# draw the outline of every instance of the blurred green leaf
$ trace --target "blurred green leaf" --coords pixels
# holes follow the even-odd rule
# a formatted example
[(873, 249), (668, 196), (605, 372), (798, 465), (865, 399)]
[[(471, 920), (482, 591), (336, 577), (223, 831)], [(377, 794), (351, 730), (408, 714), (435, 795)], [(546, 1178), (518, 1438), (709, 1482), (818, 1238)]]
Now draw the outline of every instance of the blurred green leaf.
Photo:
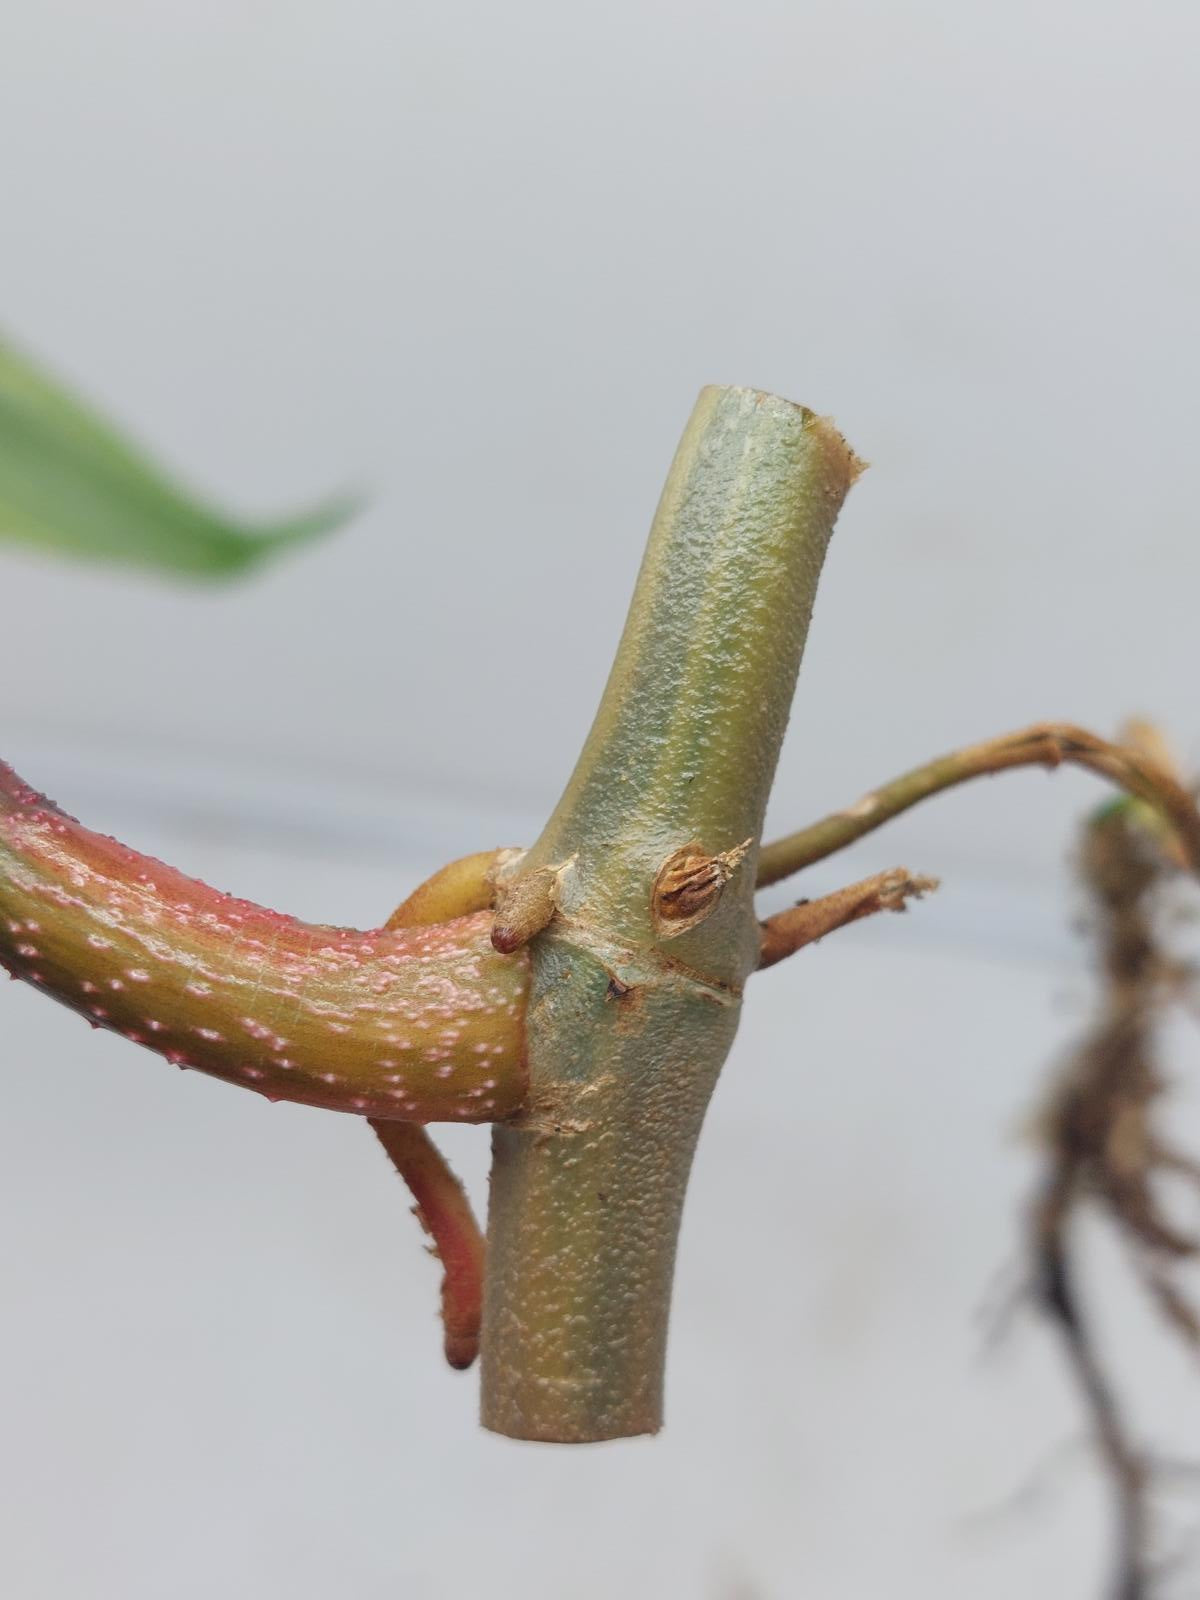
[(256, 525), (232, 519), (188, 494), (104, 420), (0, 339), (0, 536), (47, 548), (169, 572), (216, 578), (242, 573), (277, 553), (332, 531), (354, 513), (357, 504), (348, 497), (335, 499), (285, 520)]

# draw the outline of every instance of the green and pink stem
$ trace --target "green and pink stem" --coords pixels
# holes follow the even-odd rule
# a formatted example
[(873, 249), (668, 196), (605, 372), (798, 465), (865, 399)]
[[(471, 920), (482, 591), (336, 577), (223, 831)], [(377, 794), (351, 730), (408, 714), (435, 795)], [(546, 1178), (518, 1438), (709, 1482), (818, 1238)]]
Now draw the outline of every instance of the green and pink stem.
[(432, 925), (361, 931), (309, 924), (225, 894), (87, 829), (0, 764), (0, 965), (101, 1028), (112, 1030), (183, 1068), (193, 1068), (278, 1099), (385, 1120), (490, 1122), (510, 1116), (526, 1098), (524, 1018), (529, 979), (528, 957), (498, 955), (490, 941), (491, 916), (485, 910)]

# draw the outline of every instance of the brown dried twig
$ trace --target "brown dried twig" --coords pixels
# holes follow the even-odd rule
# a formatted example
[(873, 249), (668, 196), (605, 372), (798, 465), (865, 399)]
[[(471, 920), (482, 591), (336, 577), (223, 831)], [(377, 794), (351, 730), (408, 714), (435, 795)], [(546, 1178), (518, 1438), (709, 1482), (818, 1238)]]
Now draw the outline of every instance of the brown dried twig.
[[(1148, 1495), (1154, 1476), (1153, 1462), (1136, 1439), (1099, 1355), (1077, 1285), (1072, 1226), (1086, 1203), (1099, 1206), (1130, 1250), (1142, 1281), (1171, 1328), (1200, 1353), (1200, 1317), (1175, 1278), (1179, 1263), (1200, 1253), (1200, 1241), (1181, 1230), (1163, 1210), (1155, 1186), (1159, 1176), (1171, 1172), (1200, 1180), (1197, 1163), (1172, 1149), (1153, 1121), (1166, 1085), (1156, 1063), (1157, 1025), (1163, 1006), (1177, 994), (1179, 966), (1164, 950), (1159, 928), (1165, 889), (1192, 853), (1162, 828), (1161, 815), (1139, 801), (1124, 801), (1100, 810), (1085, 827), (1079, 868), (1093, 911), (1103, 984), (1101, 1016), (1060, 1073), (1039, 1121), (1048, 1163), (1028, 1223), (1039, 1303), (1053, 1321), (1091, 1418), (1094, 1436), (1112, 1488), (1116, 1515), (1116, 1545), (1111, 1600), (1144, 1600), (1156, 1575), (1151, 1550), (1153, 1531)], [(1149, 743), (1154, 761), (1161, 762), (1160, 745), (1149, 730), (1136, 729), (1130, 735), (1135, 762)]]
[(807, 900), (765, 919), (761, 924), (762, 936), (759, 970), (769, 967), (836, 929), (881, 911), (905, 911), (909, 898), (918, 898), (938, 887), (938, 880), (932, 877), (912, 875), (904, 867), (882, 872), (814, 900)]

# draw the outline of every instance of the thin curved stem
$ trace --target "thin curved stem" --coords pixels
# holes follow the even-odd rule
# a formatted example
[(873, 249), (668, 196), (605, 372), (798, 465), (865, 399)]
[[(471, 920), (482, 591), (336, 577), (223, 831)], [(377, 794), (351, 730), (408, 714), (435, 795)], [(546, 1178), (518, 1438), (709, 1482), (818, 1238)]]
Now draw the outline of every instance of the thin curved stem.
[(416, 1202), (415, 1212), (432, 1241), (443, 1268), (441, 1303), (445, 1357), (451, 1366), (462, 1371), (472, 1365), (478, 1353), (482, 1312), (485, 1246), (483, 1236), (461, 1184), (423, 1127), (412, 1123), (371, 1121), (371, 1126)]
[(525, 955), (503, 957), (492, 949), (487, 911), (428, 926), (368, 932), (306, 924), (229, 896), (81, 826), (0, 764), (0, 964), (85, 1017), (185, 1067), (194, 1067), (268, 1096), (388, 1120), (490, 1122), (514, 1114), (525, 1101), (524, 1025), (529, 963)]
[[(441, 1293), (444, 1353), (449, 1364), (459, 1370), (470, 1367), (478, 1355), (484, 1290), (485, 1241), (463, 1187), (424, 1128), (412, 1123), (371, 1121), (375, 1133), (416, 1201), (416, 1212), (444, 1269)], [(418, 886), (387, 920), (387, 929), (409, 928), (488, 910), (494, 894), (493, 873), (511, 851), (478, 852), (448, 864)]]
[(767, 887), (840, 850), (926, 798), (974, 778), (1018, 767), (1040, 765), (1052, 769), (1066, 762), (1084, 767), (1150, 804), (1173, 829), (1190, 868), (1200, 873), (1200, 814), (1191, 795), (1163, 764), (1141, 750), (1112, 743), (1070, 724), (1043, 723), (947, 754), (890, 781), (847, 808), (763, 847), (759, 855), (757, 886)]

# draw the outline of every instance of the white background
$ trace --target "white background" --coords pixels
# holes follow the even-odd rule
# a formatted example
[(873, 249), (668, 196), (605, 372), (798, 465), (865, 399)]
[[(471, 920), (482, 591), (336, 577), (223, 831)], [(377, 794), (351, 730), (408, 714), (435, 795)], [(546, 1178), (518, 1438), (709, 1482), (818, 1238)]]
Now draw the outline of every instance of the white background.
[[(873, 469), (854, 490), (831, 550), (772, 814), (781, 830), (942, 749), (1048, 715), (1111, 730), (1131, 710), (1157, 714), (1188, 761), (1200, 756), (1195, 700), (1198, 11), (1190, 4), (611, 3), (600, 6), (10, 0), (0, 24), (1, 323), (222, 502), (265, 516), (347, 484), (370, 492), (370, 509), (344, 534), (235, 590), (199, 591), (0, 550), (0, 750), (71, 809), (227, 887), (318, 919), (373, 923), (433, 865), (469, 847), (528, 839), (567, 775), (603, 680), (662, 477), (697, 388), (710, 380), (766, 387), (832, 414)], [(805, 885), (808, 893), (893, 861), (944, 874), (947, 887), (905, 921), (853, 932), (761, 983), (706, 1131), (682, 1251), (665, 1436), (573, 1454), (504, 1444), (474, 1431), (472, 1382), (439, 1372), (431, 1313), (436, 1276), (365, 1129), (180, 1078), (21, 991), (4, 1001), (3, 1445), (0, 1582), (15, 1597), (524, 1596), (1096, 1596), (1103, 1512), (1052, 1345), (1026, 1321), (991, 1356), (978, 1318), (1014, 1248), (1031, 1159), (1016, 1137), (1039, 1073), (1087, 1015), (1063, 858), (1092, 781), (1024, 773), (943, 799)], [(1186, 1451), (1197, 1397), (1149, 1329), (1121, 1310), (1148, 1433)], [(478, 1183), (484, 1138), (450, 1141)], [(1182, 1033), (1173, 1060), (1196, 1069), (1196, 1045)], [(984, 1516), (1034, 1479), (1013, 1515)]]

